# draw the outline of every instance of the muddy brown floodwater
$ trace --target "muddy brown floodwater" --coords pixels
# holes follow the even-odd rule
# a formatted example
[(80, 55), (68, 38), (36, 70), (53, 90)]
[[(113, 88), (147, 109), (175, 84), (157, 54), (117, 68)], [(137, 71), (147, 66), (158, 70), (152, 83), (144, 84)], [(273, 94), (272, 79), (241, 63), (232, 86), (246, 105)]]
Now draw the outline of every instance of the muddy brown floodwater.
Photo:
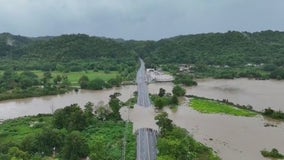
[[(271, 150), (272, 148), (276, 148), (282, 153), (284, 153), (284, 124), (280, 122), (274, 121), (265, 120), (262, 116), (250, 117), (241, 117), (224, 115), (216, 114), (203, 114), (191, 109), (186, 105), (180, 107), (177, 112), (174, 113), (167, 109), (169, 116), (172, 121), (177, 125), (188, 130), (192, 134), (194, 138), (203, 143), (213, 148), (223, 160), (266, 160), (261, 155), (260, 151), (264, 149)], [(277, 125), (277, 127), (263, 127), (267, 123)]]
[(198, 86), (194, 87), (187, 87), (187, 94), (192, 94), (204, 97), (218, 99), (226, 99), (237, 104), (246, 105), (251, 105), (256, 110), (260, 111), (266, 108), (270, 107), (276, 110), (280, 110), (284, 111), (284, 81), (272, 80), (259, 80), (237, 79), (230, 80), (210, 79), (198, 80)]
[[(186, 101), (174, 114), (171, 110), (166, 110), (175, 124), (188, 130), (193, 136), (197, 140), (211, 147), (225, 160), (260, 160), (265, 159), (260, 155), (260, 150), (267, 149), (277, 148), (280, 152), (284, 153), (284, 124), (281, 122), (273, 121), (265, 119), (261, 116), (251, 117), (240, 117), (215, 114), (202, 114), (188, 107), (188, 102)], [(278, 110), (284, 111), (284, 81), (267, 80), (263, 81), (243, 79), (223, 80), (206, 79), (204, 80), (198, 80), (199, 85), (195, 87), (186, 87), (187, 94), (191, 94), (216, 99), (227, 99), (232, 102), (244, 105), (251, 104), (255, 110), (261, 110), (268, 107)], [(123, 101), (125, 101), (133, 96), (133, 92), (137, 90), (137, 85), (131, 85), (99, 91), (92, 91), (82, 90), (77, 93), (73, 92), (61, 95), (30, 98), (4, 101), (0, 101), (0, 120), (2, 120), (30, 115), (35, 115), (39, 113), (52, 113), (55, 109), (64, 107), (71, 104), (76, 103), (82, 106), (89, 101), (95, 104), (102, 102), (107, 103), (109, 99), (109, 95), (119, 91), (122, 95), (119, 98)], [(126, 108), (122, 108), (122, 117), (131, 119), (134, 123), (134, 129), (142, 127), (157, 127), (153, 118), (156, 114), (153, 109), (147, 110), (149, 117), (140, 116), (140, 111), (136, 108), (128, 112)], [(163, 88), (170, 93), (174, 85), (171, 83), (154, 83), (149, 85), (149, 93), (159, 93), (159, 88)], [(267, 123), (277, 125), (277, 127), (263, 127)], [(147, 126), (141, 126), (142, 124)]]

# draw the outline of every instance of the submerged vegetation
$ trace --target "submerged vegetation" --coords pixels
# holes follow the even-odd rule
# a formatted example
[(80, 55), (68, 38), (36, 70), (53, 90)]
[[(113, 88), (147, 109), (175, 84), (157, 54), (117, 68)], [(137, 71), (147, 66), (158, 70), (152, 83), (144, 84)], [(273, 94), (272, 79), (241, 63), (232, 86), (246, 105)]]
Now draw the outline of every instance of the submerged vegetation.
[(271, 158), (284, 159), (284, 155), (280, 153), (279, 152), (277, 149), (274, 148), (270, 151), (263, 150), (262, 149), (261, 154), (265, 157)]
[(154, 118), (158, 121), (156, 122), (159, 127), (160, 131), (160, 135), (158, 138), (158, 142), (157, 146), (159, 151), (158, 156), (158, 160), (190, 160), (194, 159), (199, 160), (220, 160), (220, 158), (214, 154), (213, 150), (198, 142), (193, 139), (193, 138), (185, 129), (175, 126), (169, 118), (168, 120), (168, 116), (166, 112), (163, 112), (158, 115)]
[(284, 113), (283, 112), (279, 110), (280, 111), (276, 111), (270, 108), (267, 108), (267, 110), (266, 108), (262, 114), (265, 116), (267, 116), (271, 118), (280, 120), (284, 120)]
[(205, 113), (218, 113), (231, 115), (238, 116), (245, 116), (249, 117), (254, 116), (257, 114), (248, 110), (242, 109), (237, 108), (231, 105), (224, 103), (211, 100), (196, 98), (192, 98), (190, 101), (190, 106), (194, 109), (200, 112)]
[(177, 98), (185, 95), (185, 89), (178, 85), (177, 85), (173, 87), (172, 94), (170, 93), (166, 93), (165, 89), (161, 88), (160, 87), (159, 92), (158, 94), (154, 94), (150, 96), (151, 100), (153, 103), (156, 109), (163, 109), (163, 107), (168, 106), (170, 106), (173, 110), (179, 103), (179, 99)]

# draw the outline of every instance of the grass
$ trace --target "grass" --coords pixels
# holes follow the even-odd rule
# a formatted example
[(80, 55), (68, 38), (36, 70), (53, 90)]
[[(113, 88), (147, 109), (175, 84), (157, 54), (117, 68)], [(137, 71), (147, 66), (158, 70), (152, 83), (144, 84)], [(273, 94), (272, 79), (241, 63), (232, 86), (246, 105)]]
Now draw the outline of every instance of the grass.
[[(115, 78), (118, 74), (118, 72), (114, 71), (113, 71), (106, 73), (104, 71), (100, 71), (96, 72), (89, 70), (90, 71), (85, 71), (71, 72), (65, 73), (57, 71), (53, 71), (51, 72), (53, 77), (57, 76), (58, 75), (64, 75), (68, 76), (68, 78), (72, 85), (78, 85), (78, 80), (79, 80), (81, 76), (85, 75), (88, 76), (89, 80), (92, 80), (96, 78), (99, 78), (103, 80), (108, 81), (110, 79)], [(37, 70), (35, 71), (31, 71), (33, 72), (40, 77), (43, 77), (43, 71), (39, 71)]]
[[(78, 81), (80, 78), (80, 77), (84, 75), (88, 76), (89, 80), (92, 80), (96, 78), (99, 78), (105, 81), (107, 81), (111, 79), (117, 77), (115, 76), (119, 75), (117, 71), (112, 71), (105, 73), (107, 72), (101, 71), (95, 72), (91, 70), (89, 70), (87, 71), (69, 72), (66, 73), (57, 71), (52, 71), (52, 77), (54, 77), (58, 75), (64, 75), (68, 76), (68, 78), (72, 85), (78, 85)], [(44, 71), (36, 70), (32, 70), (32, 72), (36, 74), (39, 78), (42, 78), (44, 73)], [(3, 70), (0, 70), (0, 76), (2, 76), (4, 72)], [(19, 71), (17, 72), (21, 72), (23, 71)]]
[(224, 103), (218, 102), (211, 100), (201, 99), (197, 98), (193, 98), (191, 101), (191, 107), (196, 110), (202, 113), (211, 113), (216, 114), (220, 113), (221, 114), (225, 114), (237, 116), (242, 116), (251, 117), (256, 115), (257, 114), (247, 110), (237, 108), (231, 105), (226, 104)]
[[(125, 132), (126, 134), (127, 141), (126, 148), (126, 159), (135, 159), (136, 155), (136, 138), (134, 134), (132, 132), (133, 128), (131, 123), (130, 122), (126, 131), (125, 130), (125, 123), (121, 121), (116, 122), (112, 121), (100, 121), (95, 124), (95, 125), (88, 127), (89, 128), (83, 131), (83, 132), (86, 136), (88, 140), (89, 145), (91, 149), (91, 152), (96, 152), (96, 149), (100, 148), (101, 149), (105, 149), (106, 153), (105, 158), (108, 159), (120, 159), (123, 149), (123, 142), (124, 134)], [(95, 146), (98, 145), (100, 146)]]
[(27, 117), (19, 118), (16, 119), (4, 121), (3, 124), (0, 125), (0, 146), (2, 142), (4, 144), (8, 142), (13, 142), (17, 144), (19, 144), (26, 136), (34, 134), (39, 133), (42, 131), (42, 127), (46, 127), (50, 125), (51, 125), (52, 116), (43, 116), (29, 117), (31, 116)]

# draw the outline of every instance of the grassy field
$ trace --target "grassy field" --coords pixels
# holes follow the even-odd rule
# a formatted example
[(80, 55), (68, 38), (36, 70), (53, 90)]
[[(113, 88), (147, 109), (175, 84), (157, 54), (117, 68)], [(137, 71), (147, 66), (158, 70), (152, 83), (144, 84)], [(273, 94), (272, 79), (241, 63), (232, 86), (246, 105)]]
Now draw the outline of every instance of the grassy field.
[[(102, 71), (95, 72), (93, 71), (89, 71), (71, 72), (66, 73), (55, 71), (54, 71), (50, 73), (52, 73), (52, 77), (54, 77), (58, 75), (64, 75), (68, 76), (68, 78), (72, 85), (78, 85), (78, 80), (79, 80), (81, 76), (85, 75), (88, 76), (89, 80), (92, 80), (96, 78), (99, 78), (104, 80), (107, 81), (112, 78), (115, 78), (118, 74), (118, 72), (114, 71), (107, 73), (106, 73)], [(40, 77), (43, 77), (43, 71), (31, 71), (33, 72)]]
[[(88, 71), (70, 72), (66, 73), (57, 71), (52, 71), (52, 77), (54, 77), (58, 75), (67, 75), (69, 80), (70, 81), (72, 85), (78, 85), (78, 80), (79, 80), (81, 76), (85, 75), (89, 77), (89, 80), (92, 80), (96, 78), (99, 78), (104, 80), (107, 81), (112, 78), (114, 78), (118, 75), (119, 75), (117, 71), (113, 71), (106, 73), (104, 71), (100, 71), (96, 72), (90, 70)], [(44, 72), (42, 71), (36, 70), (31, 71), (36, 74), (39, 78), (43, 77)], [(2, 76), (4, 71), (0, 70), (0, 76)], [(19, 72), (21, 72), (20, 70)]]
[(19, 118), (11, 120), (6, 121), (2, 124), (0, 124), (0, 146), (2, 142), (4, 144), (8, 142), (13, 142), (17, 144), (19, 144), (26, 136), (34, 134), (39, 133), (42, 131), (42, 126), (47, 127), (51, 125), (52, 116), (43, 116), (41, 117), (27, 117)]
[(257, 114), (246, 110), (237, 108), (231, 105), (210, 100), (201, 99), (195, 98), (194, 97), (191, 101), (190, 106), (194, 109), (202, 113), (216, 113), (232, 115), (237, 116), (245, 116), (249, 117), (254, 116)]

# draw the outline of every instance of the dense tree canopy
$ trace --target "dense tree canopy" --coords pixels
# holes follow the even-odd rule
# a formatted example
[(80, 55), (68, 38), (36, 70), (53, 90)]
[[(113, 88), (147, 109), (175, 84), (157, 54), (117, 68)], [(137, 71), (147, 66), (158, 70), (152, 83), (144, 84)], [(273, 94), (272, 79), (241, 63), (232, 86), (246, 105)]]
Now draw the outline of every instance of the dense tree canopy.
[[(124, 78), (134, 77), (133, 73), (136, 69), (138, 57), (142, 57), (148, 67), (156, 67), (159, 65), (194, 64), (196, 72), (212, 72), (212, 69), (228, 68), (256, 67), (263, 71), (271, 73), (271, 78), (283, 79), (282, 73), (277, 73), (283, 71), (284, 59), (284, 32), (272, 31), (268, 30), (254, 33), (230, 31), (225, 33), (212, 33), (180, 36), (164, 39), (157, 41), (128, 41), (113, 39), (90, 36), (82, 34), (75, 34), (52, 37), (28, 38), (29, 37), (16, 36), (9, 34), (0, 34), (0, 70), (11, 68), (18, 70), (23, 69), (36, 69), (48, 71), (53, 70), (67, 71), (90, 70), (104, 70), (111, 71), (115, 70), (120, 72)], [(225, 78), (232, 77), (230, 69), (229, 72), (222, 73)], [(13, 44), (6, 43), (8, 39), (13, 40)], [(238, 73), (232, 76), (239, 76)], [(116, 83), (114, 80), (109, 83)], [(219, 74), (217, 71), (213, 74)]]
[(57, 109), (54, 114), (54, 126), (59, 129), (65, 128), (68, 130), (84, 130), (87, 125), (87, 117), (81, 109), (77, 104), (73, 104), (69, 106), (67, 106), (62, 109)]

